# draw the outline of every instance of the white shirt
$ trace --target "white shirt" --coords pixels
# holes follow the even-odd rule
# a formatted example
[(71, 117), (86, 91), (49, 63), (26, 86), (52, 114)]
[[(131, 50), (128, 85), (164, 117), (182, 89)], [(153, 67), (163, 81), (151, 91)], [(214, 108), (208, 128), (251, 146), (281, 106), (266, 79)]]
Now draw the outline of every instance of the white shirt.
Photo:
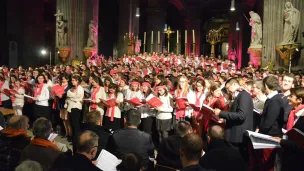
[(43, 84), (42, 90), (40, 95), (37, 96), (38, 100), (34, 103), (37, 105), (44, 106), (49, 106), (48, 101), (50, 97), (50, 95), (48, 87), (46, 84)]
[(80, 110), (82, 109), (82, 103), (84, 95), (84, 91), (83, 87), (79, 85), (74, 93), (73, 91), (72, 93), (71, 89), (68, 90), (67, 95), (67, 100), (66, 98), (67, 106), (67, 111), (70, 113), (72, 108), (76, 108)]
[[(9, 83), (6, 79), (1, 89), (2, 92), (4, 89), (9, 89)], [(1, 101), (5, 101), (11, 99), (3, 93), (0, 93), (1, 95)]]
[(157, 111), (156, 118), (162, 120), (170, 119), (172, 118), (172, 114), (171, 114), (173, 111), (173, 109), (171, 105), (172, 103), (172, 97), (171, 99), (170, 95), (166, 95), (168, 96), (160, 96), (159, 98), (162, 102), (163, 103), (160, 107), (160, 109), (161, 110)]
[(266, 98), (270, 99), (279, 93), (276, 91), (274, 91), (266, 96), (268, 97)]
[[(97, 104), (97, 106), (96, 110), (100, 112), (102, 116), (104, 113), (104, 107), (100, 102), (101, 100), (99, 99), (105, 100), (106, 93), (105, 92), (104, 87), (100, 87), (99, 91), (96, 93), (96, 98), (95, 100)], [(92, 98), (92, 93), (94, 88), (92, 88), (91, 91), (91, 100)], [(90, 111), (91, 109), (91, 104), (89, 109)]]

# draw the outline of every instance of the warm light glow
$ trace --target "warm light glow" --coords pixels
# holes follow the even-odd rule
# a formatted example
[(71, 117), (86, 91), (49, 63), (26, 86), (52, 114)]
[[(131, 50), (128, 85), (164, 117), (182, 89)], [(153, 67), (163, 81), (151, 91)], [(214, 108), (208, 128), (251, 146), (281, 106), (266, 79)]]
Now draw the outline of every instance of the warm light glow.
[(58, 54), (61, 52), (57, 51)]
[(236, 24), (236, 30), (239, 31), (240, 30), (238, 21)]
[(140, 17), (140, 9), (138, 8), (136, 8), (136, 17)]
[(41, 50), (41, 54), (44, 55), (47, 53), (46, 50)]
[(297, 48), (294, 50), (299, 51), (299, 49)]
[(231, 2), (231, 6), (230, 10), (233, 11), (235, 11), (235, 0), (232, 0)]

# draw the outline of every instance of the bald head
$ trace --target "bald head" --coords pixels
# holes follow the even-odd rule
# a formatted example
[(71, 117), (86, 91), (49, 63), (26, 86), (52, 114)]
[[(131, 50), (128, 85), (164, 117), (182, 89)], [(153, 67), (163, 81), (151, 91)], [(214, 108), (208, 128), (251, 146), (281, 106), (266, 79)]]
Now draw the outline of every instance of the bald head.
[(90, 153), (91, 149), (98, 146), (98, 140), (99, 138), (97, 134), (91, 131), (84, 131), (78, 138), (76, 146), (77, 152), (82, 153)]
[(216, 139), (224, 139), (224, 130), (221, 126), (217, 125), (215, 125), (211, 126), (208, 130), (208, 136), (209, 136), (211, 140)]
[(8, 124), (7, 124), (9, 128), (20, 129), (22, 129), (27, 130), (28, 126), (29, 119), (25, 116), (21, 116), (15, 115), (13, 116), (9, 119)]

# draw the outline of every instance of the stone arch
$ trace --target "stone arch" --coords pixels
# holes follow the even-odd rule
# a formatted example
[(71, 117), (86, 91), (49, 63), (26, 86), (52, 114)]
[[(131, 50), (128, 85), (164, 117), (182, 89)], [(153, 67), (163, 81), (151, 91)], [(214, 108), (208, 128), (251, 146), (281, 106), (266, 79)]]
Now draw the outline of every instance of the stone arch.
[(168, 3), (173, 4), (179, 11), (182, 16), (186, 18), (190, 18), (189, 11), (188, 12), (188, 7), (184, 0), (168, 0)]

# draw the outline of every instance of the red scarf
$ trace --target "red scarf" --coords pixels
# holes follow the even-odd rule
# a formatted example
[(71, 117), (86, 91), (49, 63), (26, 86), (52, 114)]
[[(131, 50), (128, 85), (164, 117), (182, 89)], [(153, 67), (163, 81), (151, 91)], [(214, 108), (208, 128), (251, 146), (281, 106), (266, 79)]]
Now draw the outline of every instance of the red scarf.
[[(13, 104), (16, 99), (16, 97), (14, 95), (11, 99), (12, 103), (13, 101)], [(22, 88), (21, 85), (20, 87), (17, 88), (16, 86), (15, 89), (17, 92), (21, 89), (19, 88)]]
[[(53, 104), (52, 107), (54, 109), (56, 109), (56, 105), (58, 101), (58, 98), (54, 98)], [(61, 88), (62, 86), (64, 90), (67, 88), (68, 84), (64, 84), (66, 85), (61, 85)]]
[[(6, 81), (2, 81), (1, 83), (0, 81), (0, 91), (2, 91), (2, 88), (5, 82)], [(0, 92), (0, 105), (2, 105), (2, 96)]]
[[(200, 101), (201, 98), (204, 93), (205, 92), (201, 92), (200, 96), (198, 96), (198, 92), (196, 92), (195, 96), (196, 94), (196, 98), (195, 105), (197, 106), (201, 106)], [(198, 116), (200, 112), (198, 111), (193, 111), (193, 115), (196, 116)]]
[[(36, 97), (40, 95), (42, 91), (42, 89), (44, 85), (43, 82), (42, 84), (38, 84), (34, 91), (34, 97)], [(39, 90), (38, 91), (38, 89), (39, 89)]]
[[(96, 101), (96, 95), (99, 91), (100, 90), (100, 86), (96, 87), (98, 88), (93, 88), (92, 95), (92, 100)], [(96, 103), (92, 103), (91, 101), (91, 109), (96, 109), (97, 108), (97, 104)]]
[(29, 137), (26, 132), (26, 131), (22, 129), (21, 129), (8, 128), (4, 129), (0, 132), (3, 134), (7, 136), (7, 137), (11, 137), (22, 136)]
[[(185, 115), (186, 109), (180, 109), (176, 108), (176, 120), (179, 120), (181, 118), (185, 118)], [(180, 96), (180, 95), (179, 93), (178, 97), (187, 97), (187, 95), (185, 92)]]
[(54, 144), (51, 142), (50, 141), (38, 138), (34, 138), (30, 143), (30, 144), (44, 147), (50, 147), (54, 149), (54, 150), (58, 150), (59, 151), (58, 147)]
[(288, 119), (287, 125), (286, 128), (288, 132), (294, 125), (294, 122), (297, 118), (296, 113), (303, 109), (304, 107), (303, 103), (302, 105), (299, 106), (295, 109), (290, 112)]
[[(110, 106), (112, 107), (107, 107), (106, 115), (109, 117), (110, 117), (110, 121), (114, 121), (115, 110), (115, 106)], [(112, 93), (114, 99), (115, 98), (117, 97), (113, 94)], [(109, 94), (109, 99), (111, 99), (111, 96), (110, 98), (111, 94)]]

